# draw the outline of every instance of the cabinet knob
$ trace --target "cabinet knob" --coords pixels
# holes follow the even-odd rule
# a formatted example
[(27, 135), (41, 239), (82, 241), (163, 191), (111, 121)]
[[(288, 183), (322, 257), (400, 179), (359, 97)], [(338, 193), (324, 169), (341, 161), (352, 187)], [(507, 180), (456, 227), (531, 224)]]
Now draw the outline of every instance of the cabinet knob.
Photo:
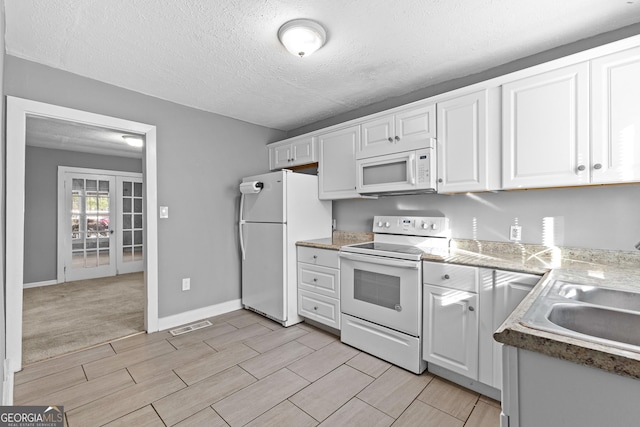
[(395, 307), (394, 307), (397, 312), (401, 312), (402, 310), (402, 308), (400, 304), (396, 304)]
[(318, 281), (318, 279), (317, 278), (313, 278), (313, 281), (314, 283)]
[(317, 311), (319, 309), (317, 308), (319, 307), (315, 306), (312, 308)]
[(450, 279), (450, 276), (447, 274), (446, 274), (441, 278), (446, 279)]
[(313, 255), (313, 259), (316, 260), (317, 259), (317, 255)]
[(577, 168), (578, 171), (583, 171), (587, 168), (583, 165), (579, 165)]
[(400, 137), (396, 135), (395, 138), (396, 141), (400, 141), (401, 138)]
[(438, 183), (442, 183), (443, 181), (442, 177), (441, 179), (440, 177), (438, 180)]
[(469, 311), (473, 312), (474, 310), (475, 312), (475, 308), (473, 306), (469, 306)]
[(393, 138), (392, 137), (388, 137), (388, 140), (390, 143), (393, 142)]
[(602, 165), (600, 163), (596, 163), (593, 167), (594, 169), (598, 170), (602, 168)]

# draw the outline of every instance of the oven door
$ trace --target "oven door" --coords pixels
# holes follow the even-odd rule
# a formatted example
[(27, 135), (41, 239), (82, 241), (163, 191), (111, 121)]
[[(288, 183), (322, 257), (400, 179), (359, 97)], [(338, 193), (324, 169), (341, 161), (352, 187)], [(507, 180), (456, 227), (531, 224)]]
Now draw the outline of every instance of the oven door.
[(341, 262), (340, 266), (341, 282), (341, 312), (417, 337), (420, 336), (421, 308), (421, 261), (402, 260), (383, 257), (340, 252)]

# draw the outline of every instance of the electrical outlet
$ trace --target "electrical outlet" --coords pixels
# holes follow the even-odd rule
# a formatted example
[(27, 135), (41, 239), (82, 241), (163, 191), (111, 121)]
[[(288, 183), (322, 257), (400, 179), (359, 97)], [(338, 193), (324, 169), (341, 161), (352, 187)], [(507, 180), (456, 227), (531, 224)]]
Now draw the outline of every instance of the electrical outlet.
[(512, 225), (510, 228), (510, 235), (509, 237), (511, 241), (520, 241), (522, 237), (522, 227), (518, 225)]
[(182, 281), (182, 291), (186, 291), (190, 290), (190, 278), (183, 278)]

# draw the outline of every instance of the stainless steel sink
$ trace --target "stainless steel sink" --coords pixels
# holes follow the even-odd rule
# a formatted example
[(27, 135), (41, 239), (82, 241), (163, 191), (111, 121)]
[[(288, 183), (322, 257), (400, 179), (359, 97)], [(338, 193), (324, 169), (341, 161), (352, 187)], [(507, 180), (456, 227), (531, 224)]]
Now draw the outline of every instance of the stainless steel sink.
[(548, 319), (551, 323), (578, 333), (603, 339), (636, 346), (640, 346), (640, 313), (614, 310), (588, 305), (580, 305), (568, 303), (557, 303), (552, 306), (548, 315)]
[(604, 344), (640, 353), (640, 292), (635, 292), (590, 286), (560, 281), (555, 281), (539, 296), (523, 317), (521, 323), (525, 326), (555, 333), (578, 339)]
[(628, 310), (640, 311), (640, 293), (629, 292), (620, 290), (592, 286), (588, 286), (562, 282), (557, 282), (557, 295), (561, 296), (568, 299), (579, 301), (596, 305)]

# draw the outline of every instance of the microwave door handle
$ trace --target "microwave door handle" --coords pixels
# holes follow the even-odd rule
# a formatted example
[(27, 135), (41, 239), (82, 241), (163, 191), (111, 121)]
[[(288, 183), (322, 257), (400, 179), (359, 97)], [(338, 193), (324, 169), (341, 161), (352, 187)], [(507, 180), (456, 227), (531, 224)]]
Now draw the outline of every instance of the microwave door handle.
[(380, 257), (375, 257), (364, 255), (353, 254), (351, 253), (339, 252), (339, 257), (350, 260), (356, 261), (367, 262), (373, 264), (395, 267), (411, 269), (419, 269), (421, 261), (415, 261), (392, 259)]
[(409, 157), (408, 165), (409, 173), (409, 180), (411, 185), (415, 185), (415, 172), (414, 168), (416, 167), (415, 157), (415, 153), (411, 153)]

